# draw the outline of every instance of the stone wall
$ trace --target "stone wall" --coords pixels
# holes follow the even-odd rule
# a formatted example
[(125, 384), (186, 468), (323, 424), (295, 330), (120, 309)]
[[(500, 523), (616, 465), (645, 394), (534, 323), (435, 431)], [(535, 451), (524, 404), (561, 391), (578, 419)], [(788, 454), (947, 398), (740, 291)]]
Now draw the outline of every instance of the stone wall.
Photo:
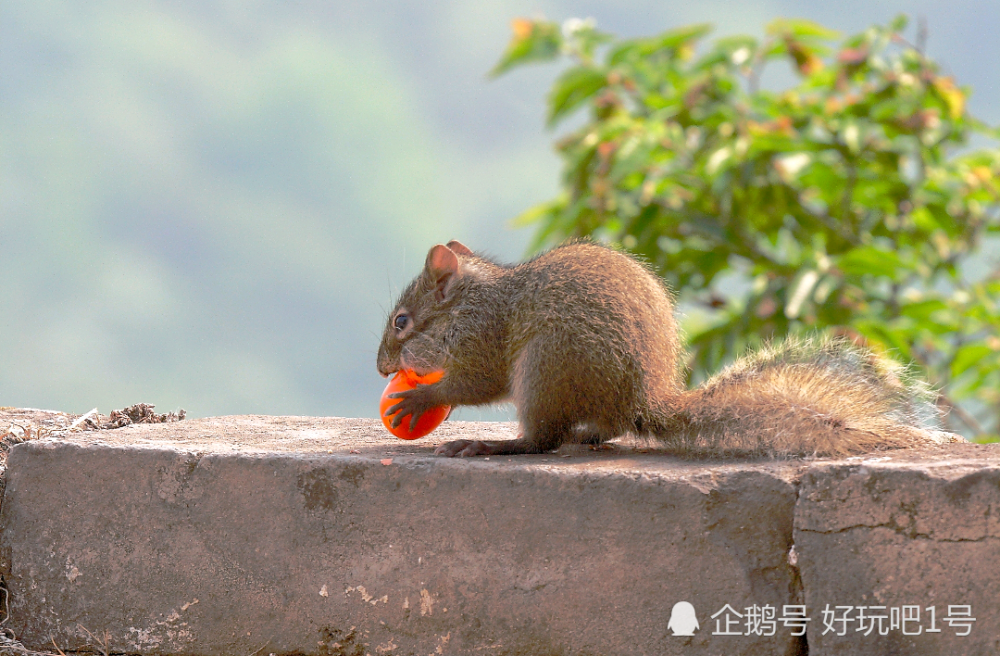
[(215, 418), (104, 431), (66, 432), (16, 445), (10, 451), (0, 522), (0, 563), (10, 596), (10, 628), (31, 649), (96, 649), (145, 654), (561, 654), (620, 655), (705, 654), (1000, 654), (1000, 448), (962, 444), (837, 461), (683, 461), (630, 443), (595, 451), (580, 446), (543, 456), (448, 459), (432, 456), (433, 445), (449, 439), (511, 437), (512, 425), (448, 422), (426, 439), (408, 444), (388, 436), (377, 421), (253, 416)]

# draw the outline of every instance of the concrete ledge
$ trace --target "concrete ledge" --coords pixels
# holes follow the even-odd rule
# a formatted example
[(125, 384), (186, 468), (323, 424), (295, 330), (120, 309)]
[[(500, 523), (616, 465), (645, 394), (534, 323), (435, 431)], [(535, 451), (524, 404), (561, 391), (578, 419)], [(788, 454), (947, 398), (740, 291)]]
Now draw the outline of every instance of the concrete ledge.
[[(813, 467), (804, 473), (795, 514), (795, 539), (806, 602), (819, 615), (809, 636), (810, 654), (1000, 654), (1000, 473), (995, 448), (979, 447), (980, 452), (992, 453), (988, 458), (935, 460), (900, 456), (856, 464), (838, 463)], [(829, 605), (828, 623), (825, 627), (820, 611)], [(904, 634), (904, 613), (910, 617)], [(895, 612), (897, 629), (891, 629)], [(973, 623), (962, 616), (976, 617)]]
[[(891, 653), (892, 645), (906, 645), (905, 653), (996, 653), (1000, 622), (997, 612), (999, 457), (997, 449), (966, 444), (854, 463), (683, 461), (624, 445), (607, 451), (573, 450), (550, 455), (452, 461), (430, 455), (436, 443), (461, 437), (512, 437), (513, 425), (447, 423), (427, 439), (407, 444), (387, 435), (377, 421), (278, 417), (225, 417), (56, 436), (17, 445), (10, 452), (0, 523), (0, 565), (11, 596), (10, 626), (28, 648), (78, 650), (106, 645), (113, 651), (148, 654), (804, 654), (805, 642), (780, 620), (785, 605), (807, 605), (809, 653)], [(977, 620), (966, 638), (938, 619), (945, 632), (899, 641), (821, 636), (823, 603), (860, 605), (874, 598), (900, 604), (969, 604)], [(690, 601), (701, 624), (693, 636), (678, 637), (668, 627), (673, 606)], [(773, 636), (766, 622), (747, 635), (747, 618), (715, 613), (727, 607), (747, 616), (746, 608), (776, 608)]]

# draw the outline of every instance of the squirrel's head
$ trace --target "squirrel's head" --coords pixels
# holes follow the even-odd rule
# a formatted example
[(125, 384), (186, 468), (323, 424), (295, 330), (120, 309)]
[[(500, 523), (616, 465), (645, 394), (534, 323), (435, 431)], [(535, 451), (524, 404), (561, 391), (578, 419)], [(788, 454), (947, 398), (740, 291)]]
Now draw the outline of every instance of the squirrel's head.
[(451, 306), (460, 288), (463, 275), (460, 258), (473, 256), (472, 251), (458, 241), (451, 241), (446, 245), (435, 245), (428, 253), (423, 271), (410, 284), (402, 294), (388, 318), (378, 353), (377, 366), (381, 376), (387, 376), (401, 369), (409, 369), (421, 374), (444, 369), (448, 358), (446, 332), (451, 322)]

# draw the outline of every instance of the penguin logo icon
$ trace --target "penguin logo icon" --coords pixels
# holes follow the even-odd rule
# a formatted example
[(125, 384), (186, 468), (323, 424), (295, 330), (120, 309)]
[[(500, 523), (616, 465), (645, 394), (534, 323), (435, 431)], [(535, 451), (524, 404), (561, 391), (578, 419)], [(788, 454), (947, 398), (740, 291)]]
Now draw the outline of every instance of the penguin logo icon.
[(685, 601), (677, 602), (673, 607), (667, 628), (672, 631), (674, 636), (693, 636), (695, 631), (700, 629), (693, 604)]

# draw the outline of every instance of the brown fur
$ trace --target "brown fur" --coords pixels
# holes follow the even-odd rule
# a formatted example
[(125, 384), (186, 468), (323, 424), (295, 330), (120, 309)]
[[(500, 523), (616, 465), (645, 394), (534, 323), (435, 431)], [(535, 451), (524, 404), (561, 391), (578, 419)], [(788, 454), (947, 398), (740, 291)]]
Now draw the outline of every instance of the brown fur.
[(430, 250), (423, 272), (403, 292), (385, 330), (378, 356), (378, 369), (384, 376), (406, 367), (421, 373), (444, 369), (442, 381), (396, 395), (400, 402), (386, 413), (414, 418), (435, 405), (478, 405), (511, 399), (517, 408), (522, 431), (519, 440), (495, 442), (451, 442), (437, 450), (447, 455), (544, 452), (567, 442), (601, 442), (626, 433), (651, 434), (676, 452), (703, 454), (787, 455), (792, 454), (840, 455), (935, 441), (926, 430), (937, 418), (932, 404), (921, 398), (920, 387), (905, 382), (902, 369), (842, 341), (790, 341), (742, 360), (692, 392), (683, 390), (680, 348), (671, 299), (661, 280), (633, 258), (614, 250), (589, 243), (570, 243), (516, 266), (503, 266), (476, 255), (457, 241)]

